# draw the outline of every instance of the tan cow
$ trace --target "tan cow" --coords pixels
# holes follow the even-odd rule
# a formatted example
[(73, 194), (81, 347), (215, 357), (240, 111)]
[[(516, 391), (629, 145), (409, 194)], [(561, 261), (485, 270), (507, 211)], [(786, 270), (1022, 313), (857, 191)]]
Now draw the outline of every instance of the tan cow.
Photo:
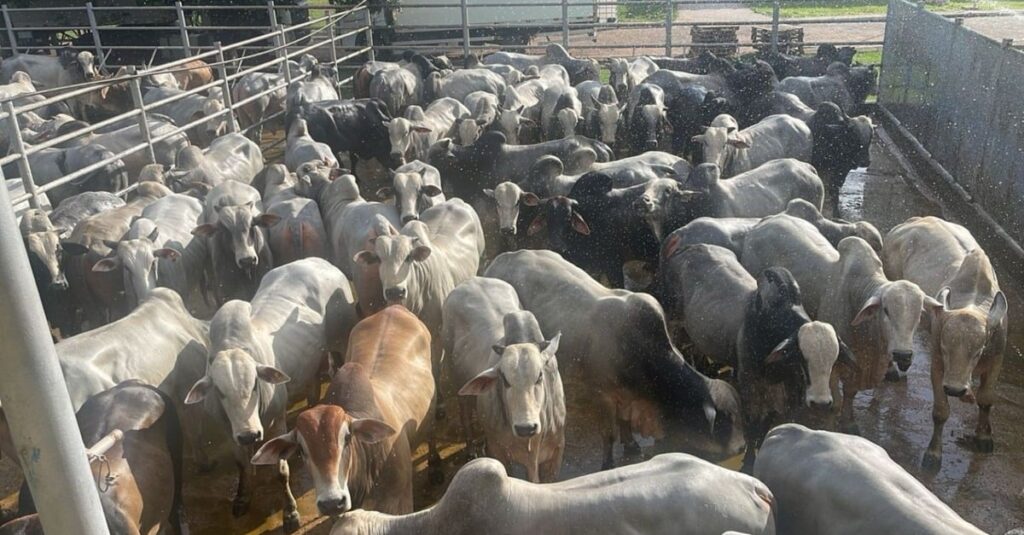
[(345, 363), (334, 376), (323, 403), (299, 414), (293, 430), (264, 444), (251, 460), (254, 465), (277, 464), (300, 448), (313, 476), (319, 511), (325, 515), (339, 515), (353, 508), (370, 509), (395, 514), (413, 512), (412, 462), (411, 453), (434, 398), (434, 384), (431, 370), (430, 333), (418, 318), (401, 305), (393, 305), (361, 321), (351, 331)]
[(213, 81), (214, 77), (212, 69), (204, 60), (196, 59), (178, 66), (172, 73), (182, 90), (187, 90), (204, 85)]
[[(935, 308), (929, 318), (931, 335), (931, 379), (933, 390), (933, 435), (923, 459), (923, 466), (935, 468), (941, 465), (943, 427), (949, 415), (948, 395), (979, 404), (979, 416), (974, 438), (978, 449), (983, 452), (992, 452), (994, 446), (990, 421), (990, 411), (996, 399), (995, 389), (1003, 363), (1007, 332), (1007, 299), (1001, 291), (990, 260), (966, 228), (935, 217), (915, 217), (892, 229), (886, 238), (883, 250), (886, 273), (893, 278), (902, 278), (917, 283), (928, 295), (934, 295), (943, 306)], [(980, 375), (980, 387), (975, 395), (971, 390), (971, 380), (973, 375)]]

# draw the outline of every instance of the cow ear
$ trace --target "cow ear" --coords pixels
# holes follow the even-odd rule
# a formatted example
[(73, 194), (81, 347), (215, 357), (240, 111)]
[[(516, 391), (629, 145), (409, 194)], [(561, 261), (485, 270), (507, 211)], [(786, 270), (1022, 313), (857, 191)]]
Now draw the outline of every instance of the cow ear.
[(950, 301), (951, 287), (943, 287), (936, 296), (936, 300), (941, 304), (943, 310), (951, 310)]
[(1006, 316), (1008, 306), (1006, 298), (1002, 291), (996, 293), (987, 316), (987, 330), (990, 332), (994, 331), (1000, 324)]
[(547, 224), (546, 218), (547, 220), (546, 214), (540, 213), (533, 219), (529, 227), (527, 232), (528, 236), (532, 236), (536, 234), (546, 228)]
[(429, 245), (417, 245), (412, 251), (409, 256), (410, 260), (414, 261), (419, 262), (425, 261), (430, 255), (432, 251)]
[(268, 441), (254, 454), (250, 461), (254, 465), (276, 465), (282, 460), (288, 459), (296, 450), (298, 445), (295, 435), (295, 430), (292, 431)]
[(276, 224), (281, 220), (280, 216), (273, 214), (269, 213), (265, 213), (258, 216), (254, 221), (255, 225), (260, 226), (265, 228), (270, 227)]
[(97, 272), (110, 272), (119, 269), (121, 265), (119, 259), (115, 257), (104, 258), (92, 266), (92, 271)]
[(551, 339), (543, 342), (538, 346), (541, 351), (550, 358), (556, 354), (560, 344), (561, 332), (559, 332)]
[(359, 252), (354, 255), (353, 260), (357, 263), (366, 266), (373, 265), (379, 263), (380, 259), (375, 253), (370, 251), (365, 250)]
[(379, 420), (371, 418), (354, 419), (349, 425), (350, 430), (360, 442), (371, 444), (379, 442), (395, 434), (396, 430), (389, 425)]
[(158, 239), (159, 235), (159, 228), (154, 228), (151, 232), (147, 237), (150, 241), (154, 242)]
[(192, 235), (197, 236), (210, 236), (215, 233), (217, 228), (214, 224), (207, 223), (195, 227), (191, 232)]
[(489, 188), (484, 188), (483, 191), (484, 195), (491, 198), (494, 198), (495, 194), (494, 195), (494, 190)]
[(290, 381), (290, 377), (282, 371), (274, 367), (265, 365), (257, 366), (257, 377), (262, 380), (272, 385), (283, 384)]
[(574, 210), (571, 216), (571, 224), (573, 229), (578, 233), (582, 235), (586, 236), (590, 235), (591, 231), (589, 226), (583, 218), (578, 212)]
[(773, 364), (781, 362), (785, 360), (793, 346), (796, 340), (792, 337), (789, 337), (777, 345), (769, 354), (764, 361), (765, 364)]
[(944, 307), (942, 302), (934, 298), (925, 295), (922, 310), (922, 312), (927, 313), (937, 314), (943, 311)]
[(413, 126), (412, 129), (414, 132), (419, 133), (427, 134), (432, 132), (433, 131), (429, 128), (421, 126)]
[(539, 205), (540, 201), (539, 197), (535, 194), (531, 192), (523, 192), (520, 196), (520, 201), (523, 205), (528, 206), (534, 207)]
[(435, 197), (442, 194), (442, 190), (435, 185), (428, 184), (423, 186), (422, 185), (420, 192), (425, 195), (429, 197)]
[(595, 151), (588, 147), (587, 147), (576, 150), (569, 158), (570, 167), (578, 171), (582, 171), (591, 169), (597, 160), (597, 156)]
[(167, 259), (172, 261), (176, 261), (180, 257), (180, 253), (174, 249), (166, 248), (161, 248), (154, 251), (154, 256), (161, 258)]
[(691, 138), (691, 142), (702, 144), (705, 143), (706, 139), (706, 135), (700, 134), (702, 135), (696, 135)]
[(751, 146), (749, 142), (741, 137), (738, 136), (728, 137), (727, 143), (732, 146), (737, 148), (744, 149), (749, 149)]
[(498, 373), (495, 368), (488, 368), (466, 383), (458, 392), (460, 396), (474, 396), (483, 394), (491, 389), (497, 383)]
[(186, 396), (184, 403), (187, 405), (195, 404), (203, 401), (207, 396), (212, 385), (212, 381), (207, 377), (203, 377), (195, 383)]
[(377, 189), (376, 194), (377, 198), (383, 201), (389, 200), (395, 197), (394, 188), (387, 186)]
[(872, 295), (865, 303), (854, 319), (851, 321), (851, 325), (856, 326), (870, 318), (875, 314), (880, 306), (880, 297), (877, 295)]
[(74, 256), (83, 255), (87, 253), (89, 249), (85, 246), (76, 242), (62, 241), (61, 243), (61, 247), (65, 253)]

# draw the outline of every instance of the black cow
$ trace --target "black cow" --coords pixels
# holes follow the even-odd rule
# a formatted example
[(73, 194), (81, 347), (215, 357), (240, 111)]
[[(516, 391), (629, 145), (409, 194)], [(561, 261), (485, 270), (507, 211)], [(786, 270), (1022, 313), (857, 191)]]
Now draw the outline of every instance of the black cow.
[(630, 92), (628, 99), (625, 118), (625, 145), (632, 153), (640, 153), (648, 151), (658, 150), (664, 138), (671, 133), (672, 129), (668, 119), (665, 100), (665, 92), (660, 85), (641, 83)]
[(398, 165), (398, 162), (392, 160), (390, 140), (387, 127), (383, 124), (391, 119), (391, 114), (383, 102), (376, 99), (357, 99), (353, 100), (338, 100), (307, 103), (299, 113), (306, 120), (309, 134), (314, 140), (328, 144), (334, 153), (348, 153), (354, 166), (357, 159), (364, 160), (376, 159), (382, 163)]
[(704, 50), (696, 58), (651, 57), (652, 60), (659, 68), (696, 74), (725, 74), (735, 71), (735, 67), (727, 58), (719, 58), (709, 50)]
[(822, 178), (827, 193), (833, 202), (837, 202), (839, 193), (850, 170), (860, 167), (867, 167), (870, 162), (869, 150), (873, 135), (873, 125), (867, 116), (849, 117), (835, 104), (827, 102), (821, 104), (807, 123), (811, 131), (813, 141), (811, 162)]
[(759, 54), (759, 58), (771, 65), (777, 76), (781, 79), (793, 76), (820, 76), (825, 74), (830, 63), (839, 62), (848, 66), (852, 65), (856, 50), (852, 47), (846, 47), (838, 48), (833, 45), (828, 44), (819, 46), (814, 57), (788, 55), (776, 52), (766, 51)]
[[(830, 382), (833, 366), (837, 364), (856, 367), (851, 350), (838, 339), (832, 327), (822, 322), (812, 322), (802, 304), (800, 289), (791, 273), (786, 268), (774, 267), (761, 272), (757, 278), (757, 290), (750, 298), (737, 339), (738, 384), (745, 415), (745, 436), (748, 446), (742, 469), (748, 474), (752, 471), (756, 451), (770, 428), (791, 416), (793, 411), (805, 405), (812, 408), (828, 410), (833, 404)], [(771, 402), (770, 387), (779, 384), (785, 389), (785, 402), (781, 405)]]

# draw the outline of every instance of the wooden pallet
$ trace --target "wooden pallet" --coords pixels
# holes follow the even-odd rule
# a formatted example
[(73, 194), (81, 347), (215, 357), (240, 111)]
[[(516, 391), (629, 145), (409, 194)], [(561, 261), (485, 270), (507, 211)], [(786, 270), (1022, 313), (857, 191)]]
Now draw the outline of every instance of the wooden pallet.
[(730, 56), (736, 56), (738, 48), (738, 39), (737, 34), (740, 26), (724, 26), (717, 25), (713, 26), (695, 26), (691, 27), (691, 42), (701, 44), (713, 44), (717, 46), (709, 47), (690, 47), (690, 56), (694, 57), (700, 54), (704, 50), (709, 50), (719, 57)]
[[(802, 27), (787, 25), (779, 25), (778, 36), (778, 52), (793, 55), (803, 55), (804, 51), (803, 41), (804, 36)], [(751, 33), (751, 39), (754, 48), (760, 51), (770, 51), (772, 30), (770, 26), (766, 27), (753, 26)]]

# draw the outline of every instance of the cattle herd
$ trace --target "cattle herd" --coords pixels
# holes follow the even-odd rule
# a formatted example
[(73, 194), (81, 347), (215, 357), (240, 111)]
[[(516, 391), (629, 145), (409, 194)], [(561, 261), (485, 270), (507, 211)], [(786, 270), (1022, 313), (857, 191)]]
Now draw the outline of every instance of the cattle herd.
[[(993, 449), (990, 418), (1006, 340), (1007, 304), (987, 255), (964, 227), (933, 217), (911, 218), (884, 236), (870, 223), (829, 219), (848, 171), (868, 163), (873, 122), (856, 114), (875, 85), (874, 68), (853, 64), (852, 50), (823, 46), (813, 58), (768, 54), (743, 63), (703, 53), (695, 58), (578, 59), (553, 44), (541, 55), (498, 52), (455, 69), (446, 57), (407, 53), (400, 62), (368, 61), (354, 75), (354, 99), (338, 96), (335, 70), (308, 56), (286, 65), (299, 81), (241, 107), (237, 118), (252, 138), (231, 131), (223, 105), (221, 93), (182, 98), (149, 115), (151, 135), (191, 122), (197, 126), (154, 145), (155, 165), (139, 152), (50, 191), (53, 211), (27, 209), (20, 226), (83, 438), (94, 454), (105, 515), (114, 533), (182, 533), (183, 449), (201, 472), (230, 458), (239, 469), (232, 514), (246, 515), (254, 491), (253, 464), (277, 470), (285, 530), (298, 530), (301, 520), (289, 482), (292, 460), (312, 475), (319, 514), (336, 517), (332, 534), (523, 533), (753, 534), (980, 533), (857, 431), (854, 396), (908, 370), (915, 330), (930, 332), (934, 434), (920, 449), (925, 467), (939, 467), (950, 396), (978, 405), (975, 445), (982, 453)], [(46, 183), (138, 144), (142, 134), (135, 118), (32, 155), (36, 183)], [(94, 77), (91, 53), (6, 58), (0, 67), (1, 94), (27, 101), (36, 90)], [(114, 82), (103, 94), (21, 116), (26, 143), (37, 143), (78, 129), (124, 107), (125, 83)], [(430, 486), (444, 484), (434, 431), (453, 419), (473, 459), (456, 472), (439, 502), (414, 514), (413, 451), (426, 443)], [(570, 394), (602, 417), (602, 472), (560, 481), (559, 473), (577, 406), (565, 402)], [(144, 102), (156, 102), (213, 79), (210, 68), (195, 61), (186, 71), (144, 77)], [(266, 162), (260, 148), (263, 118), (282, 110), (287, 141), (282, 163)], [(242, 76), (231, 88), (235, 103), (281, 82), (283, 72)], [(15, 518), (0, 533), (28, 533), (39, 523), (26, 487)], [(711, 463), (743, 454), (742, 473)], [(650, 459), (617, 468), (616, 443), (626, 455)], [(18, 459), (5, 424), (0, 439), (9, 459)], [(126, 202), (111, 192), (138, 183)], [(525, 470), (526, 481), (508, 475), (514, 464)]]

